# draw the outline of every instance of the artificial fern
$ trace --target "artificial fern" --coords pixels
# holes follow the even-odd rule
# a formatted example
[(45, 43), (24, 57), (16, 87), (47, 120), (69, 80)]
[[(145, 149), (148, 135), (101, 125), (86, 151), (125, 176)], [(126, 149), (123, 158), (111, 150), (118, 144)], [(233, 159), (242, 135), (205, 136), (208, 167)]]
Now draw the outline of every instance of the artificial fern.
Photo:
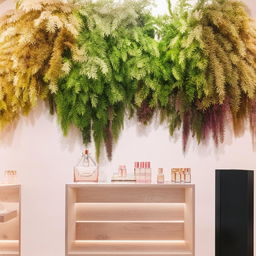
[(68, 133), (70, 126), (74, 125), (80, 129), (84, 143), (88, 144), (94, 140), (98, 159), (100, 155), (101, 146), (105, 143), (108, 158), (111, 159), (114, 142), (118, 139), (126, 117), (131, 117), (136, 112), (138, 121), (146, 125), (151, 121), (155, 111), (160, 112), (160, 122), (168, 122), (171, 136), (178, 129), (182, 128), (184, 151), (190, 134), (195, 137), (199, 143), (207, 140), (211, 134), (217, 146), (224, 141), (225, 129), (232, 124), (234, 134), (239, 137), (246, 129), (249, 122), (254, 144), (256, 147), (256, 25), (247, 13), (246, 8), (240, 1), (226, 0), (199, 0), (192, 5), (189, 0), (179, 0), (175, 9), (168, 0), (169, 16), (154, 18), (148, 9), (151, 0), (126, 0), (119, 2), (112, 0), (71, 0), (65, 3), (60, 0), (18, 0), (17, 9), (0, 18), (0, 129), (17, 119), (20, 114), (27, 114), (40, 98), (48, 100), (52, 113), (55, 108), (64, 133)]
[(163, 35), (160, 45), (162, 61), (169, 72), (169, 79), (170, 87), (168, 96), (170, 102), (166, 105), (162, 105), (162, 109), (169, 124), (171, 133), (182, 124), (183, 128), (184, 151), (186, 147), (187, 141), (190, 132), (197, 137), (198, 142), (207, 139), (212, 132), (215, 143), (223, 142), (227, 122), (232, 120), (236, 136), (245, 130), (245, 121), (248, 117), (252, 105), (255, 100), (256, 78), (256, 32), (256, 28), (242, 3), (238, 1), (224, 0), (198, 1), (195, 5), (191, 5), (185, 0), (180, 0), (177, 7), (171, 11), (171, 15), (163, 27)]
[(73, 4), (66, 4), (61, 1), (39, 1), (31, 3), (27, 1), (20, 2), (19, 9), (8, 14), (1, 19), (0, 26), (0, 123), (0, 128), (13, 121), (21, 114), (27, 114), (31, 108), (36, 104), (38, 98), (47, 98), (49, 91), (54, 92), (57, 90), (57, 80), (63, 75), (62, 68), (63, 64), (62, 59), (62, 55), (64, 51), (73, 47), (78, 30), (79, 24), (72, 13), (75, 7)]
[[(91, 143), (91, 135), (92, 135), (96, 146), (97, 158), (99, 158), (102, 143), (105, 142), (109, 159), (111, 159), (113, 140), (117, 139), (123, 126), (124, 119), (127, 108), (132, 108), (132, 104), (140, 82), (152, 87), (157, 87), (156, 83), (150, 76), (155, 63), (158, 61), (158, 54), (157, 43), (154, 39), (154, 26), (152, 17), (145, 8), (148, 6), (149, 2), (144, 0), (139, 1), (127, 0), (122, 3), (116, 3), (112, 1), (101, 0), (96, 2), (90, 1), (86, 1), (83, 7), (78, 13), (82, 27), (77, 42), (77, 48), (68, 53), (64, 60), (69, 68), (67, 74), (59, 83), (59, 89), (56, 96), (57, 113), (65, 134), (67, 133), (71, 124), (75, 125), (81, 130), (85, 144)], [(141, 96), (139, 90), (135, 100), (139, 106), (147, 95)]]

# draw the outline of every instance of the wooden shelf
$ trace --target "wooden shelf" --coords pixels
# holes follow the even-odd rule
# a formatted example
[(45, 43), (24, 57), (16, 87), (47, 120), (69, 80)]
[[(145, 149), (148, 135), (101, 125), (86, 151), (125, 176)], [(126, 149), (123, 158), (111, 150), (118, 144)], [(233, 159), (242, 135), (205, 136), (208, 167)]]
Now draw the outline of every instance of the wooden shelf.
[(4, 255), (13, 256), (18, 256), (19, 254), (19, 241), (17, 240), (0, 240), (0, 248), (1, 248), (0, 252), (0, 256), (6, 256)]
[(194, 256), (194, 185), (176, 185), (166, 184), (162, 185), (140, 184), (82, 184), (75, 185), (67, 185), (66, 196), (66, 256), (75, 256), (95, 255), (99, 256), (108, 255), (124, 255), (128, 256), (145, 255), (158, 256), (162, 255), (177, 256)]
[(20, 185), (10, 185), (0, 184), (0, 203), (4, 205), (7, 210), (7, 212), (3, 214), (0, 214), (0, 256), (20, 256)]
[(0, 213), (0, 223), (7, 222), (17, 217), (17, 210), (11, 210), (5, 213)]
[(129, 240), (131, 241), (113, 241), (77, 241), (73, 242), (72, 246), (71, 255), (104, 255), (148, 255), (174, 255), (176, 254), (181, 255), (185, 254), (188, 255), (192, 255), (185, 241), (180, 241), (172, 242), (168, 240), (166, 241), (135, 241)]

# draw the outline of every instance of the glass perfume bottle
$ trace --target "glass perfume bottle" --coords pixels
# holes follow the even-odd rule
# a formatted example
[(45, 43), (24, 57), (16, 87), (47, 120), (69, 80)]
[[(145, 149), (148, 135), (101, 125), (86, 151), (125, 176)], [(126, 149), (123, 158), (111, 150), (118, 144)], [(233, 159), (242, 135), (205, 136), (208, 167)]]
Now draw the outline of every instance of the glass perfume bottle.
[(176, 172), (177, 172), (176, 168), (172, 168), (171, 171), (171, 181), (172, 183), (176, 183)]
[(98, 176), (99, 176), (97, 163), (96, 162), (90, 155), (88, 150), (86, 149), (83, 153), (81, 158), (78, 163), (74, 168), (74, 182), (98, 182)]
[(175, 183), (181, 183), (181, 175), (180, 170), (178, 167), (177, 170), (175, 173)]
[(159, 168), (158, 170), (157, 181), (158, 184), (163, 184), (164, 182), (164, 177), (163, 168)]
[(185, 183), (191, 183), (191, 169), (190, 168), (186, 168), (185, 175)]
[(145, 165), (145, 183), (150, 184), (151, 184), (151, 162), (146, 162)]
[(140, 183), (140, 169), (139, 162), (135, 162), (134, 165), (134, 174), (136, 181), (136, 183)]
[(118, 176), (124, 178), (128, 177), (127, 176), (127, 170), (125, 165), (120, 165), (118, 171)]
[(183, 183), (185, 182), (185, 169), (187, 168), (180, 168), (179, 172), (180, 170), (180, 182)]

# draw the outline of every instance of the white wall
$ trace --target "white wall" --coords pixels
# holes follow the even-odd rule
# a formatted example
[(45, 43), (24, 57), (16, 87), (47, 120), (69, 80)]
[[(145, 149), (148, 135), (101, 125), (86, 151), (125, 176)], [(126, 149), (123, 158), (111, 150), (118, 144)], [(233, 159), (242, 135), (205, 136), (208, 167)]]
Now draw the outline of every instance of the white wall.
[[(28, 118), (22, 118), (15, 129), (10, 129), (0, 134), (0, 177), (5, 169), (17, 169), (22, 187), (22, 256), (64, 256), (65, 212), (65, 184), (72, 182), (72, 170), (78, 159), (83, 148), (77, 130), (64, 139), (55, 118), (49, 115), (46, 108), (41, 104)], [(256, 169), (255, 152), (252, 152), (251, 139), (248, 133), (241, 138), (235, 140), (227, 139), (226, 144), (217, 151), (211, 143), (206, 147), (202, 146), (198, 147), (195, 143), (191, 143), (187, 154), (183, 155), (181, 142), (178, 135), (176, 140), (169, 138), (167, 127), (157, 127), (154, 123), (146, 129), (135, 126), (133, 122), (128, 122), (115, 149), (113, 161), (110, 163), (102, 159), (100, 168), (109, 181), (113, 171), (123, 162), (131, 170), (133, 161), (148, 160), (152, 162), (154, 171), (157, 167), (163, 167), (167, 174), (171, 167), (183, 166), (192, 168), (193, 174), (193, 181), (196, 185), (196, 256), (214, 256), (214, 216), (215, 202), (214, 194), (215, 168), (233, 168)], [(158, 1), (159, 7), (156, 12), (160, 13), (164, 12), (165, 0)], [(254, 0), (250, 0), (251, 10), (256, 11)]]

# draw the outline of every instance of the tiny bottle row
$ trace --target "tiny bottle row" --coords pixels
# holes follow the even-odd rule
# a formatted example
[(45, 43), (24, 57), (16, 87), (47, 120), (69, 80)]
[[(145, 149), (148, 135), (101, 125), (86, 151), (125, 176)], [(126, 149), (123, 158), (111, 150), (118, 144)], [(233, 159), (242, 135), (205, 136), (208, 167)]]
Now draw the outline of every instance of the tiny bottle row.
[[(118, 173), (114, 174), (111, 181), (114, 182), (130, 182), (147, 184), (151, 184), (153, 179), (152, 180), (153, 173), (151, 167), (151, 163), (149, 162), (135, 162), (134, 165), (134, 172), (133, 174), (129, 174), (126, 169), (125, 165), (120, 165), (119, 168)], [(156, 180), (158, 184), (171, 183), (191, 183), (191, 169), (189, 168), (172, 168), (170, 172), (171, 180), (167, 180), (164, 173), (164, 169), (163, 168), (159, 168), (158, 167)]]
[[(142, 162), (134, 162), (134, 168), (132, 172), (128, 172), (125, 165), (119, 165), (118, 171), (114, 173), (111, 180), (113, 182), (124, 182), (144, 184), (151, 184), (153, 179), (153, 173), (151, 166), (151, 161)], [(74, 182), (99, 182), (99, 169), (97, 164), (95, 160), (90, 155), (88, 150), (85, 150), (82, 155), (82, 157), (74, 169)], [(156, 179), (158, 184), (169, 183), (191, 183), (191, 168), (172, 168), (170, 172), (171, 180), (167, 180), (165, 177), (164, 170), (163, 168), (158, 168), (157, 175)]]

